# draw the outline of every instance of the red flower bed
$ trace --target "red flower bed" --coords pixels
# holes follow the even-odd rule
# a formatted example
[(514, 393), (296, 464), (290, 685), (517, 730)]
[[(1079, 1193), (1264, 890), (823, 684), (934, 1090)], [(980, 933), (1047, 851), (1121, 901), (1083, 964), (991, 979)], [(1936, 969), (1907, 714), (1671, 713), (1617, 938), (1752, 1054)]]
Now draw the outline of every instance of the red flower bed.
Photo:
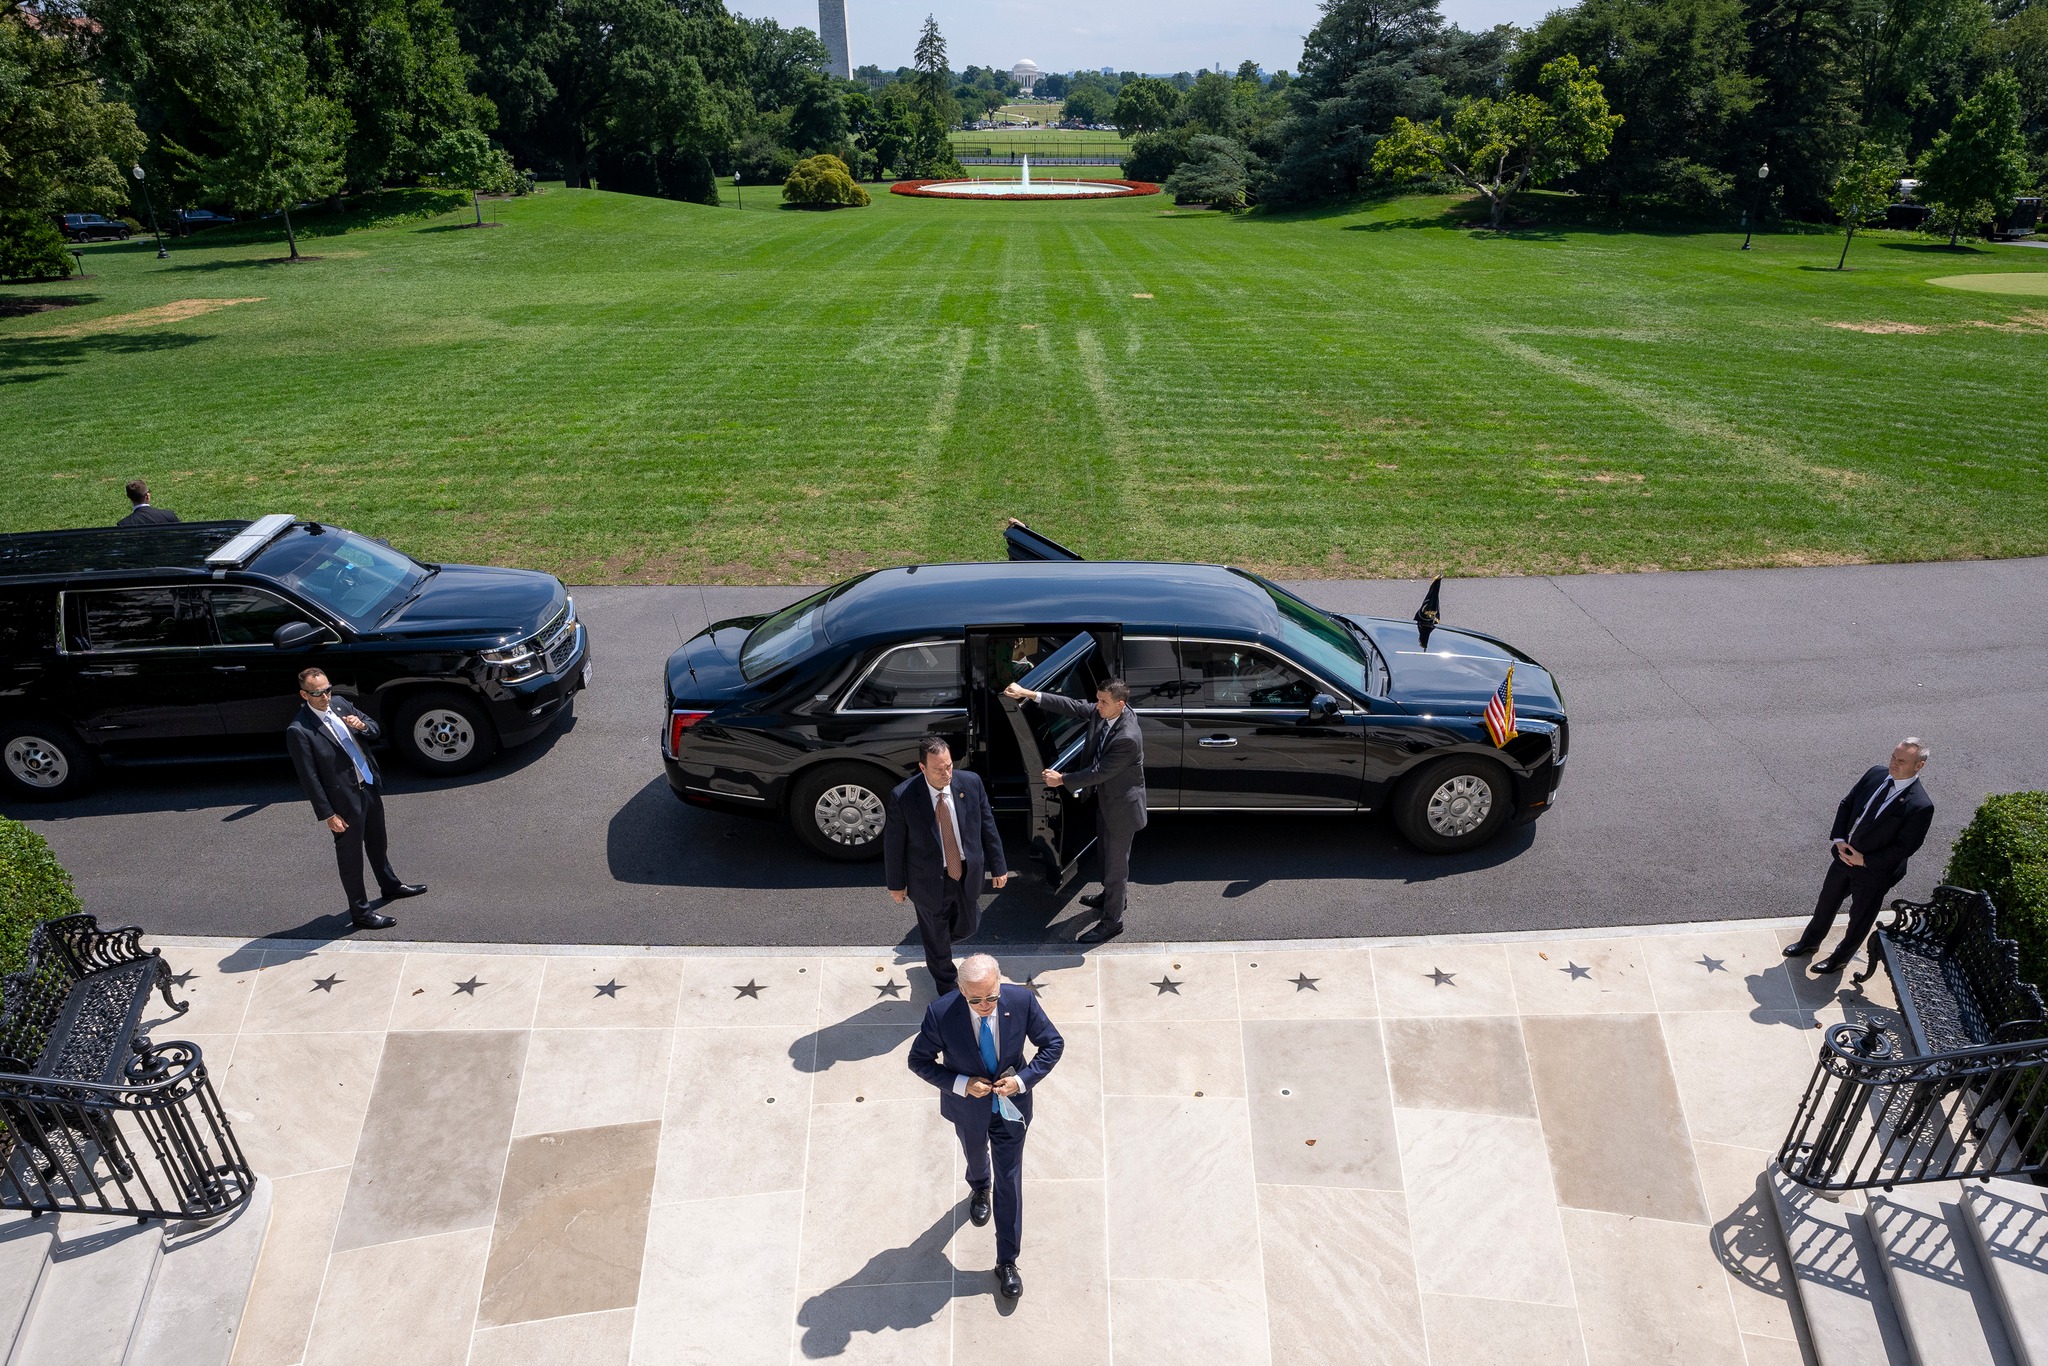
[(1114, 193), (1098, 193), (1065, 195), (1043, 194), (982, 194), (970, 195), (927, 192), (926, 186), (962, 183), (956, 180), (907, 180), (896, 182), (891, 186), (891, 193), (908, 196), (951, 200), (996, 201), (1104, 199), (1159, 194), (1162, 187), (1156, 183), (1119, 179), (1089, 179), (1080, 183), (1091, 185), (1111, 185), (1121, 187)]

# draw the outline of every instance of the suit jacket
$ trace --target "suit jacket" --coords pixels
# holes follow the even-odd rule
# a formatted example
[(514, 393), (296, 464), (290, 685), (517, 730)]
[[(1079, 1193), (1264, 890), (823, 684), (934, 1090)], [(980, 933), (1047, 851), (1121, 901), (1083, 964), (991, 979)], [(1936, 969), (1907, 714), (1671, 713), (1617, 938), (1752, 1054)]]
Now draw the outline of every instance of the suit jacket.
[[(978, 1040), (979, 1021), (958, 990), (945, 994), (928, 1007), (919, 1033), (909, 1052), (909, 1069), (939, 1089), (941, 1114), (952, 1122), (988, 1116), (991, 1098), (955, 1094), (956, 1077), (995, 1079), (1012, 1068), (1025, 1087), (1012, 1101), (1027, 1122), (1032, 1118), (1032, 1089), (1053, 1069), (1063, 1052), (1064, 1042), (1029, 987), (1005, 983), (999, 987), (999, 1001), (992, 1023), (997, 1039), (997, 1068), (991, 1074), (981, 1053)], [(1027, 1062), (1023, 1049), (1027, 1038), (1036, 1051)]]
[(1037, 704), (1048, 712), (1089, 719), (1089, 740), (1081, 752), (1082, 767), (1063, 771), (1064, 784), (1079, 793), (1095, 788), (1104, 829), (1111, 835), (1132, 836), (1147, 825), (1143, 738), (1137, 713), (1127, 705), (1114, 722), (1105, 722), (1093, 702), (1085, 702), (1049, 692), (1040, 692)]
[(1854, 828), (1871, 798), (1889, 778), (1887, 766), (1879, 765), (1868, 770), (1839, 804), (1829, 840), (1846, 840), (1866, 859), (1864, 868), (1850, 870), (1852, 876), (1878, 882), (1886, 890), (1904, 878), (1909, 857), (1920, 848), (1929, 830), (1935, 806), (1916, 777), (1874, 819), (1859, 830)]
[[(311, 707), (303, 704), (286, 731), (286, 745), (303, 788), (321, 822), (338, 813), (351, 825), (359, 824), (366, 805), (364, 792), (353, 761)], [(358, 716), (365, 728), (354, 735), (376, 781), (381, 784), (381, 773), (368, 744), (381, 736), (379, 725), (339, 695), (330, 697), (330, 707), (338, 716)]]
[[(945, 857), (937, 822), (938, 816), (922, 771), (915, 773), (892, 791), (883, 838), (887, 889), (908, 890), (913, 901), (921, 905), (939, 906), (944, 895)], [(981, 894), (984, 871), (999, 877), (1008, 873), (1002, 844), (984, 786), (976, 773), (956, 768), (949, 789), (960, 839), (962, 863), (961, 885), (970, 898)]]
[(178, 523), (180, 519), (176, 513), (168, 509), (155, 507), (150, 505), (139, 505), (116, 523), (116, 527), (127, 528)]

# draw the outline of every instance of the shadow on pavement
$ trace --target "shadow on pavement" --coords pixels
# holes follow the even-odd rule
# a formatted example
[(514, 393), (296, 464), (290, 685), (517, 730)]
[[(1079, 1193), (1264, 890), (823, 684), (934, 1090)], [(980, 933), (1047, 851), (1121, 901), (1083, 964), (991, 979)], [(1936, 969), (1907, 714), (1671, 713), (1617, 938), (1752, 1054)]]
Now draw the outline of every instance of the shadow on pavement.
[(808, 1298), (798, 1311), (802, 1355), (810, 1360), (846, 1354), (854, 1335), (905, 1332), (932, 1322), (957, 1293), (954, 1278), (957, 1272), (945, 1250), (953, 1235), (958, 1209), (955, 1205), (907, 1246), (879, 1251), (847, 1279)]

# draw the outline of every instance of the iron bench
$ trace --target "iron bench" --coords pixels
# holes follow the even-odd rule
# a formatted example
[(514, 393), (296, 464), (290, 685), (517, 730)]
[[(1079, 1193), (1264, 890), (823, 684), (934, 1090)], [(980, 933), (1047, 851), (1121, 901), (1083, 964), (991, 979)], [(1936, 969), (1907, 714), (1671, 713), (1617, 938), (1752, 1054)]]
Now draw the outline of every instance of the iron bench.
[(1924, 1056), (1980, 1046), (2048, 1038), (2048, 1019), (2039, 990), (2019, 978), (2017, 944), (1996, 935), (1996, 907), (1985, 892), (1944, 885), (1935, 888), (1932, 903), (1922, 904), (1899, 899), (1892, 902), (1890, 919), (1873, 934), (1868, 966), (1852, 980), (1859, 985), (1870, 977), (1882, 961), (1894, 985), (1904, 1026), (1913, 1054)]

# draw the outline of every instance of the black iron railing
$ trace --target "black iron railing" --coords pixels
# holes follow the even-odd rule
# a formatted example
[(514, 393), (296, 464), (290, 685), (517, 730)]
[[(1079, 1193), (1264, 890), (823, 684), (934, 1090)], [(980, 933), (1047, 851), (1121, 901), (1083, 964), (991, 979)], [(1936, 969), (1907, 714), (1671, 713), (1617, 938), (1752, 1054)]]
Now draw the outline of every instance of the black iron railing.
[(1989, 1045), (1921, 1056), (1907, 1056), (1875, 1022), (1837, 1024), (1831, 1028), (1799, 1110), (1778, 1157), (1782, 1169), (1792, 1180), (1816, 1189), (1847, 1190), (1947, 1180), (2048, 1174), (2048, 1039)]

